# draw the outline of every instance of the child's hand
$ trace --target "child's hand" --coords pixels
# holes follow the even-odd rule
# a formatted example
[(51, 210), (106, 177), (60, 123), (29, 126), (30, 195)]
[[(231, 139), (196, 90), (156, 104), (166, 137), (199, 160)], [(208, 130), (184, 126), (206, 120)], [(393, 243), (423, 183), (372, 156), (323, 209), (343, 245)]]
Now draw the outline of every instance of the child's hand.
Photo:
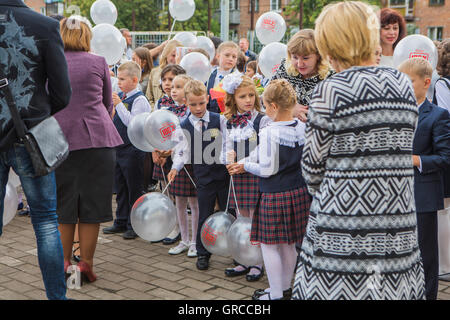
[(171, 169), (167, 176), (168, 180), (168, 182), (172, 182), (175, 178), (178, 173), (177, 170), (173, 169)]
[(172, 150), (168, 150), (166, 151), (160, 151), (160, 157), (163, 158), (169, 158), (167, 157), (171, 156), (172, 152)]
[(116, 92), (114, 92), (113, 91), (112, 96), (114, 107), (118, 105), (118, 104), (122, 102), (122, 101)]
[(228, 170), (230, 175), (241, 174), (242, 174), (246, 172), (244, 168), (244, 164), (235, 163), (230, 165), (228, 166), (230, 166)]
[(294, 107), (293, 114), (294, 118), (298, 118), (300, 121), (305, 122), (307, 121), (307, 118), (308, 106), (302, 105), (297, 103)]
[(161, 159), (158, 154), (157, 152), (152, 152), (152, 157), (154, 164), (161, 165)]
[(420, 166), (420, 157), (416, 155), (412, 155), (413, 166), (417, 167), (418, 169)]

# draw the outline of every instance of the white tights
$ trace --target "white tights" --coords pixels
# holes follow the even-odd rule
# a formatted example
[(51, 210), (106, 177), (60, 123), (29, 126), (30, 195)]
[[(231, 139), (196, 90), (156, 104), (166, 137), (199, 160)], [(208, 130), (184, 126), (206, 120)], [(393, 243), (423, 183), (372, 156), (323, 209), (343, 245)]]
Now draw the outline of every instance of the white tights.
[(198, 226), (199, 212), (198, 201), (197, 197), (184, 197), (176, 196), (176, 200), (177, 216), (180, 230), (181, 234), (181, 241), (189, 245), (189, 235), (188, 218), (186, 212), (188, 201), (191, 211), (191, 223), (192, 235), (190, 243), (196, 243), (196, 239)]

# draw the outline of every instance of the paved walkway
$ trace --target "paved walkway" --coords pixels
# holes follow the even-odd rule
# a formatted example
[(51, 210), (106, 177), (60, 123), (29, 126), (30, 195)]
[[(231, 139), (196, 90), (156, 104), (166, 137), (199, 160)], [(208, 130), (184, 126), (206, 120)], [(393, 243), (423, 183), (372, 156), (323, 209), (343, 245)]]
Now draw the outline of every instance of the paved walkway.
[[(196, 258), (189, 258), (184, 254), (172, 256), (167, 253), (170, 247), (160, 243), (152, 244), (139, 238), (134, 240), (125, 240), (119, 235), (105, 235), (100, 233), (95, 259), (95, 271), (98, 277), (96, 282), (84, 285), (79, 289), (69, 289), (67, 296), (79, 300), (183, 300), (188, 299), (211, 300), (249, 300), (255, 289), (268, 287), (267, 276), (263, 277), (260, 281), (251, 283), (246, 281), (244, 276), (233, 278), (227, 278), (224, 274), (224, 268), (231, 266), (231, 258), (227, 258), (215, 256), (211, 258), (210, 268), (206, 271), (198, 271), (195, 266)], [(0, 239), (0, 300), (36, 300), (46, 299), (45, 293), (36, 254), (35, 236), (28, 216), (17, 216), (4, 228), (4, 232)], [(439, 300), (450, 300), (450, 282), (441, 282), (439, 288)], [(113, 223), (102, 224), (101, 229), (112, 224)]]

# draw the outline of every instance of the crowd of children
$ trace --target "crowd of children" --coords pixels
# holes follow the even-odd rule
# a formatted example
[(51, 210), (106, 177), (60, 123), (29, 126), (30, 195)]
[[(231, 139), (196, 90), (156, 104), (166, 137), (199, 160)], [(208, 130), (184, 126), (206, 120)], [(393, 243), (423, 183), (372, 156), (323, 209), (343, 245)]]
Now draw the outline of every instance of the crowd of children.
[[(252, 299), (289, 299), (292, 293), (291, 284), (297, 259), (296, 245), (301, 244), (306, 229), (311, 201), (301, 170), (301, 163), (305, 125), (293, 114), (298, 95), (291, 83), (283, 79), (266, 79), (260, 74), (257, 61), (247, 61), (236, 43), (228, 41), (216, 46), (215, 66), (206, 83), (190, 78), (177, 62), (177, 48), (181, 45), (173, 39), (165, 44), (158, 72), (151, 72), (154, 59), (138, 47), (133, 54), (133, 62), (125, 62), (118, 69), (117, 77), (120, 94), (114, 94), (115, 113), (111, 115), (125, 145), (117, 149), (116, 187), (118, 207), (113, 227), (104, 228), (104, 233), (124, 233), (125, 240), (137, 237), (131, 228), (130, 213), (134, 201), (145, 192), (142, 171), (145, 153), (135, 148), (127, 139), (126, 129), (131, 117), (139, 113), (163, 109), (173, 112), (180, 120), (180, 128), (174, 135), (180, 140), (175, 148), (167, 151), (155, 150), (151, 155), (153, 170), (152, 178), (160, 183), (160, 190), (167, 189), (177, 208), (177, 226), (163, 241), (164, 245), (176, 244), (167, 251), (171, 256), (187, 252), (188, 257), (197, 257), (196, 267), (200, 270), (208, 270), (211, 253), (206, 250), (201, 240), (201, 228), (206, 219), (216, 211), (228, 209), (236, 216), (241, 215), (252, 219), (251, 240), (261, 243), (264, 265), (247, 266), (234, 261), (235, 266), (224, 270), (227, 277), (245, 275), (247, 281), (257, 281), (267, 272), (270, 288), (256, 290)], [(447, 153), (450, 125), (447, 112), (431, 104), (424, 96), (431, 80), (431, 67), (422, 59), (412, 59), (399, 68), (411, 77), (421, 114), (430, 112), (427, 125), (419, 119), (415, 143), (414, 166), (418, 169), (416, 181), (416, 200), (418, 215), (419, 242), (422, 251), (427, 283), (427, 298), (436, 299), (438, 269), (436, 214), (430, 214), (442, 209), (444, 196), (439, 183), (440, 170), (448, 166), (450, 159)], [(421, 196), (428, 193), (419, 188), (432, 186), (421, 181), (436, 180), (435, 202), (425, 201), (422, 207)], [(217, 101), (210, 96), (210, 90), (220, 85), (226, 93), (225, 110), (221, 110)], [(211, 155), (216, 161), (212, 164), (204, 159), (204, 151), (213, 149)], [(374, 55), (373, 65), (378, 65), (381, 57), (381, 46)], [(216, 152), (212, 145), (219, 145), (220, 155)], [(229, 193), (231, 182), (234, 194)], [(159, 79), (155, 88), (155, 75)], [(300, 37), (297, 42), (307, 41)], [(427, 179), (435, 174), (436, 179)]]

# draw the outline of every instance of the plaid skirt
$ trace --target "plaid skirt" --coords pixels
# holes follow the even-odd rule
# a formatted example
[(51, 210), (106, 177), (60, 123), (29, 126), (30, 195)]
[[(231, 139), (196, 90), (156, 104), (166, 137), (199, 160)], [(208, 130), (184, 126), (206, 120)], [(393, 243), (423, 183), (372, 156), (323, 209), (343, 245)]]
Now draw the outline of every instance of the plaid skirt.
[(187, 174), (184, 168), (189, 172), (189, 174), (195, 183), (195, 177), (193, 171), (192, 165), (186, 165), (177, 175), (172, 183), (170, 184), (168, 189), (170, 194), (174, 196), (187, 197), (196, 197), (197, 195), (196, 188)]
[(172, 164), (171, 158), (170, 160), (169, 157), (163, 167), (164, 169), (164, 175), (163, 177), (163, 172), (160, 165), (154, 164), (153, 173), (153, 180), (166, 181), (167, 181), (167, 176), (170, 171)]
[(294, 243), (301, 244), (303, 238), (306, 233), (306, 228), (309, 214), (309, 210), (312, 199), (307, 191), (307, 187), (301, 187), (296, 189), (275, 193), (261, 193), (261, 198), (252, 220), (251, 241), (257, 241), (266, 244), (278, 244), (285, 243), (290, 244)]
[[(234, 189), (236, 193), (236, 199), (238, 203), (238, 208), (253, 209), (257, 206), (259, 198), (259, 178), (253, 174), (247, 173), (242, 174), (233, 175)], [(236, 208), (234, 196), (232, 190), (229, 196), (229, 208)]]

